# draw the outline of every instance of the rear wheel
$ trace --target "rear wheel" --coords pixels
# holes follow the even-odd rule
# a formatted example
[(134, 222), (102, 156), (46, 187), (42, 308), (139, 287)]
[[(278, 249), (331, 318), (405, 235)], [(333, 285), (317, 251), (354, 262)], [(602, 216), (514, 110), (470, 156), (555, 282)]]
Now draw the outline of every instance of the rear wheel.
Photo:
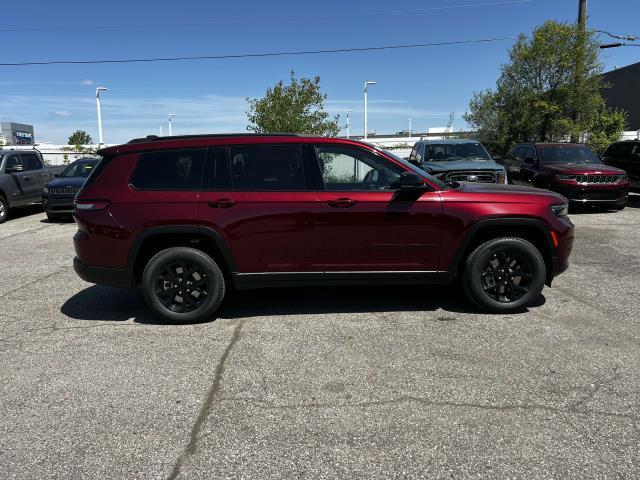
[(4, 197), (0, 194), (0, 223), (3, 223), (7, 219), (9, 208), (8, 204)]
[(521, 238), (505, 238), (491, 239), (477, 247), (467, 258), (463, 281), (464, 288), (470, 299), (482, 310), (500, 313), (520, 311), (531, 305), (538, 297), (542, 291), (546, 277), (546, 268), (544, 260), (537, 248), (529, 242)]
[(216, 263), (211, 257), (199, 250), (185, 247), (174, 247), (163, 250), (152, 257), (146, 266), (142, 276), (141, 287), (146, 302), (151, 311), (158, 317), (163, 320), (176, 323), (188, 323), (204, 321), (211, 319), (219, 307), (225, 295), (225, 282), (222, 272)]

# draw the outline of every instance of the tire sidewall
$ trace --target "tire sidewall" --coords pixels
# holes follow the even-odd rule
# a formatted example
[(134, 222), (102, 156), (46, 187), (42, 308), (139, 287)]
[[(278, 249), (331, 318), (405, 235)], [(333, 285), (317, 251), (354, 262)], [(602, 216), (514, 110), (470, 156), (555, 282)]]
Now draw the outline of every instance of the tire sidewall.
[[(167, 323), (196, 323), (210, 320), (214, 315), (223, 300), (225, 293), (225, 280), (220, 268), (210, 256), (197, 249), (182, 247), (173, 247), (161, 251), (152, 257), (144, 269), (140, 286), (147, 305), (156, 316)], [(206, 302), (195, 311), (183, 313), (172, 312), (163, 305), (155, 293), (155, 280), (157, 276), (167, 263), (179, 262), (184, 261), (196, 264), (207, 273), (210, 284)]]
[[(546, 278), (546, 267), (543, 257), (535, 246), (526, 240), (517, 238), (498, 238), (487, 242), (481, 245), (469, 256), (468, 263), (465, 273), (465, 290), (475, 304), (484, 310), (499, 312), (510, 312), (523, 310), (538, 298), (543, 289)], [(481, 273), (489, 258), (496, 252), (506, 248), (513, 250), (526, 257), (535, 273), (527, 293), (517, 301), (506, 303), (500, 302), (492, 298), (483, 290), (481, 282)]]
[(0, 224), (3, 223), (7, 220), (9, 211), (9, 207), (8, 203), (2, 195), (0, 195), (0, 203), (4, 208), (2, 209), (4, 213), (0, 215)]

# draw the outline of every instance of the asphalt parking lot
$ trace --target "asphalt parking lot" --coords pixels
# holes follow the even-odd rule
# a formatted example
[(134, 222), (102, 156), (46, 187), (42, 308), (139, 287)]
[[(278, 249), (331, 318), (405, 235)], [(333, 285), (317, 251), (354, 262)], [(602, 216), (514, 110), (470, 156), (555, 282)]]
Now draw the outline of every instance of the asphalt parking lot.
[(538, 305), (523, 314), (499, 316), (478, 313), (455, 288), (344, 288), (260, 291), (240, 294), (226, 304), (216, 321), (194, 325), (159, 325), (146, 311), (140, 293), (90, 285), (77, 278), (71, 266), (74, 223), (48, 223), (43, 213), (29, 211), (0, 225), (0, 467), (2, 479), (83, 478), (312, 478), (640, 478), (640, 403), (640, 195), (632, 195), (631, 205), (622, 212), (573, 214), (577, 232), (571, 268), (546, 289)]

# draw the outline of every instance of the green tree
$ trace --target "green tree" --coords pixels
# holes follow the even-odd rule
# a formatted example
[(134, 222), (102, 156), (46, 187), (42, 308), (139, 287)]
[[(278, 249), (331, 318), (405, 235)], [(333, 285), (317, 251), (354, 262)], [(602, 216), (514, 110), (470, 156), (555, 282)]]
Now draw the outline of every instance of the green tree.
[(250, 123), (246, 129), (258, 133), (295, 133), (314, 134), (328, 136), (336, 136), (339, 132), (339, 119), (337, 115), (331, 120), (328, 113), (324, 111), (324, 105), (327, 95), (321, 93), (319, 75), (312, 79), (302, 77), (298, 81), (293, 70), (291, 70), (289, 85), (285, 85), (283, 81), (279, 81), (272, 88), (268, 88), (265, 97), (258, 99), (247, 99), (249, 106), (247, 114)]
[(82, 130), (75, 130), (71, 135), (68, 140), (68, 145), (72, 145), (76, 146), (81, 145), (87, 145), (92, 144), (92, 140), (90, 136), (86, 131)]
[[(525, 141), (556, 141), (568, 139), (584, 139), (602, 132), (598, 122), (613, 115), (611, 126), (619, 126), (619, 113), (608, 111), (600, 94), (602, 65), (599, 59), (599, 48), (593, 32), (581, 32), (576, 25), (549, 21), (535, 29), (531, 37), (520, 35), (509, 53), (509, 61), (501, 67), (501, 73), (494, 90), (475, 92), (464, 118), (478, 133), (480, 139), (503, 150), (513, 143)], [(606, 132), (608, 138), (619, 136), (624, 126), (618, 132)]]

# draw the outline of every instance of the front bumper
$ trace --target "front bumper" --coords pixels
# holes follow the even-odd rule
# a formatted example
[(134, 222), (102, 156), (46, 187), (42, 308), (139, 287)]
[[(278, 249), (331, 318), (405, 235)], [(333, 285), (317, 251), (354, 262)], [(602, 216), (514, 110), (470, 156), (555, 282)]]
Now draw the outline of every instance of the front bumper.
[(80, 278), (88, 282), (98, 284), (124, 288), (133, 288), (133, 276), (130, 268), (115, 268), (99, 267), (87, 265), (81, 262), (78, 257), (74, 257), (73, 266), (76, 273)]
[(625, 186), (611, 185), (579, 185), (581, 184), (572, 185), (556, 183), (552, 183), (551, 189), (567, 198), (572, 204), (588, 204), (595, 205), (599, 204), (615, 206), (625, 206), (628, 201), (628, 193), (629, 187), (628, 182)]
[(46, 212), (72, 214), (74, 206), (73, 204), (75, 196), (61, 197), (51, 196), (43, 193), (42, 201), (43, 207)]

